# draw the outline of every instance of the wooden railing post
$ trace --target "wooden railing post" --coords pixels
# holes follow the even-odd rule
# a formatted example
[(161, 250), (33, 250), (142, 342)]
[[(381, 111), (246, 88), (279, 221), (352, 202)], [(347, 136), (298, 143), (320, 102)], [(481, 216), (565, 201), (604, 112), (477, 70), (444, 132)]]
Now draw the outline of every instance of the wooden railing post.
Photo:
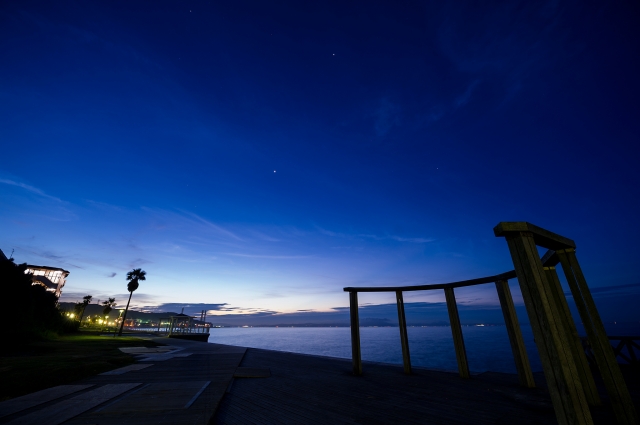
[(411, 374), (411, 365), (409, 347), (407, 330), (404, 306), (403, 297), (402, 291), (396, 291), (396, 295), (398, 314), (399, 327), (403, 358), (404, 374)]
[(519, 324), (513, 300), (507, 280), (502, 280), (495, 283), (511, 347), (519, 379), (521, 385), (530, 388), (534, 388), (535, 384), (526, 349)]
[(470, 377), (466, 353), (460, 321), (456, 302), (453, 288), (444, 288), (445, 294), (453, 339), (458, 367), (460, 376), (463, 378), (468, 378)]
[(587, 334), (588, 339), (594, 353), (597, 365), (606, 387), (618, 424), (640, 424), (636, 410), (621, 373), (598, 312), (575, 254), (575, 249), (556, 250), (556, 251)]
[(362, 367), (360, 343), (359, 321), (358, 310), (358, 300), (356, 291), (349, 291), (350, 303), (350, 320), (351, 332), (352, 356), (353, 374), (357, 376), (362, 375)]
[(560, 311), (560, 321), (564, 327), (567, 335), (572, 357), (576, 365), (577, 371), (580, 377), (587, 401), (591, 405), (600, 405), (601, 401), (581, 342), (566, 299), (563, 292), (556, 270), (554, 266), (542, 267), (545, 271), (549, 285), (550, 291)]
[(559, 312), (553, 298), (549, 292), (548, 284), (532, 233), (528, 231), (502, 231), (497, 227), (496, 235), (506, 237), (532, 328), (556, 415), (559, 424), (593, 424), (588, 404), (575, 365), (568, 356), (570, 350), (566, 343), (566, 336), (558, 320)]

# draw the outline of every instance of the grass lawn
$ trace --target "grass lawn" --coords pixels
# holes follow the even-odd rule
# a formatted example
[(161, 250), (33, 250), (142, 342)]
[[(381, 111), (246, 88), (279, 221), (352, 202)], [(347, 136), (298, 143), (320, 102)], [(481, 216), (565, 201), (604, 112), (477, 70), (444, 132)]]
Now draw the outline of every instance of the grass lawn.
[(117, 347), (133, 347), (140, 346), (151, 347), (160, 345), (152, 341), (134, 337), (121, 337), (117, 338), (94, 335), (78, 334), (64, 336), (51, 340), (34, 342), (18, 348), (3, 348), (0, 354), (0, 401), (19, 396), (57, 385), (66, 384), (113, 369), (134, 363), (134, 358), (119, 351)]

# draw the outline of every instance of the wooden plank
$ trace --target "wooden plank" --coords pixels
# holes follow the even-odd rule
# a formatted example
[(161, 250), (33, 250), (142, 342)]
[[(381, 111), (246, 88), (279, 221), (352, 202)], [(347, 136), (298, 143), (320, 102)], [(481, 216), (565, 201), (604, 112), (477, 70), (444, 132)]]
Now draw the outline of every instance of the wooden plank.
[[(540, 388), (525, 388), (518, 385), (516, 375), (484, 373), (469, 380), (459, 378), (457, 374), (414, 368), (411, 377), (398, 372), (398, 366), (368, 363), (366, 378), (357, 379), (350, 375), (350, 362), (337, 359), (256, 349), (249, 349), (243, 363), (250, 367), (271, 367), (273, 378), (261, 380), (237, 380), (231, 393), (226, 396), (211, 424), (257, 423), (263, 424), (280, 423), (337, 423), (378, 423), (421, 424), (427, 423), (450, 424), (501, 424), (535, 425), (556, 423), (549, 396), (545, 389), (544, 377), (540, 376)], [(609, 423), (604, 419), (598, 423)]]
[(438, 290), (448, 288), (455, 288), (483, 284), (492, 283), (499, 280), (507, 280), (516, 278), (516, 272), (513, 270), (497, 275), (462, 281), (440, 284), (416, 285), (411, 286), (389, 287), (346, 287), (342, 289), (346, 292), (394, 292), (399, 290), (405, 292), (411, 291), (432, 290)]
[(271, 376), (270, 368), (259, 368), (237, 367), (234, 373), (234, 378), (266, 378)]
[(548, 250), (543, 256), (541, 260), (543, 267), (554, 267), (559, 263), (559, 259), (556, 253), (552, 250)]
[(411, 364), (407, 330), (404, 306), (403, 297), (402, 291), (396, 291), (396, 295), (398, 314), (399, 327), (403, 358), (403, 365), (405, 374), (411, 374)]
[(635, 363), (638, 361), (634, 348), (638, 346), (639, 345), (635, 344), (633, 340), (629, 338), (625, 339), (628, 352), (631, 358), (630, 364), (631, 363)]
[(0, 403), (0, 417), (6, 416), (43, 404), (79, 391), (84, 390), (93, 386), (92, 383), (88, 385), (62, 385), (46, 389), (5, 401)]
[(108, 384), (84, 393), (70, 399), (64, 400), (55, 404), (15, 419), (8, 424), (12, 425), (38, 425), (42, 424), (53, 425), (58, 425), (95, 407), (142, 384), (139, 383), (127, 383), (125, 384)]
[(494, 229), (494, 233), (496, 237), (504, 237), (510, 234), (514, 234), (523, 232), (531, 234), (536, 245), (553, 250), (569, 248), (575, 248), (575, 242), (572, 240), (539, 227), (527, 222), (500, 222)]
[(104, 376), (115, 375), (119, 375), (132, 371), (136, 371), (144, 369), (148, 367), (153, 366), (153, 364), (148, 363), (144, 364), (138, 363), (139, 364), (134, 364), (106, 372), (100, 374), (98, 375)]
[(508, 233), (506, 238), (518, 278), (537, 346), (558, 422), (562, 425), (567, 424), (593, 424), (592, 419), (583, 389), (574, 363), (569, 361), (567, 354), (570, 350), (563, 342), (565, 335), (557, 321), (559, 314), (554, 302), (548, 293), (548, 285), (537, 250), (533, 236), (530, 232)]
[(132, 414), (141, 411), (146, 413), (160, 411), (189, 408), (206, 387), (210, 384), (210, 381), (200, 381), (178, 382), (173, 381), (169, 382), (162, 382), (150, 383), (143, 389), (125, 397), (110, 405), (100, 411), (100, 416), (106, 417), (115, 414)]
[(508, 281), (502, 280), (495, 283), (502, 311), (505, 321), (505, 325), (507, 330), (515, 364), (519, 379), (521, 385), (530, 388), (534, 388), (535, 384), (526, 349), (519, 324)]
[(350, 300), (350, 320), (351, 332), (352, 356), (353, 374), (357, 376), (362, 375), (362, 362), (361, 358), (360, 335), (359, 327), (358, 304), (357, 292), (349, 292)]
[(470, 375), (461, 326), (453, 288), (445, 288), (445, 295), (453, 338), (459, 372), (460, 376), (463, 378), (469, 378)]
[(595, 304), (575, 254), (575, 249), (557, 250), (558, 256), (585, 329), (600, 372), (612, 404), (618, 423), (623, 424), (638, 424), (640, 421), (617, 363)]
[(184, 407), (184, 409), (187, 409), (191, 407), (191, 406), (205, 390), (209, 385), (212, 381), (206, 381), (196, 394), (194, 395)]
[(601, 401), (597, 390), (593, 376), (578, 334), (577, 330), (561, 285), (555, 267), (544, 267), (548, 282), (550, 291), (559, 309), (560, 317), (560, 322), (564, 328), (568, 337), (567, 342), (570, 346), (572, 359), (575, 362), (577, 371), (580, 377), (587, 401), (591, 405), (600, 405)]
[(149, 347), (119, 347), (120, 351), (125, 353), (134, 355), (137, 354), (145, 354), (162, 353), (167, 354), (171, 352), (183, 350), (183, 348), (179, 347), (172, 346), (166, 345), (167, 346)]

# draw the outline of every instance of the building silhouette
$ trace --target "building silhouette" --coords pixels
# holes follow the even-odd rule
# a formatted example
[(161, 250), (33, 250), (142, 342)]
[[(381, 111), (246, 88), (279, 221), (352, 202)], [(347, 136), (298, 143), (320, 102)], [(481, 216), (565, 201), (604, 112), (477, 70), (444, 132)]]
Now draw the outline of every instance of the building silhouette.
[[(59, 298), (66, 282), (66, 278), (70, 273), (70, 272), (61, 268), (52, 267), (46, 266), (28, 265), (24, 273), (32, 275), (32, 284), (44, 286), (46, 290), (54, 293)], [(0, 260), (9, 260), (0, 248)]]

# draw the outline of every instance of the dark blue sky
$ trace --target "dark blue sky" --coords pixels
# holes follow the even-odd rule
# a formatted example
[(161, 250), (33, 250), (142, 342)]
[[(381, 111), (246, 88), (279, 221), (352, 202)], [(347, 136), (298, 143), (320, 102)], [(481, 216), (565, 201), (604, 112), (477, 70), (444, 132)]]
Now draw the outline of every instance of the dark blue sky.
[[(196, 302), (227, 305), (229, 312), (291, 312), (304, 309), (323, 311), (348, 305), (343, 286), (436, 283), (496, 274), (512, 268), (505, 241), (494, 237), (491, 229), (500, 221), (528, 221), (574, 239), (588, 280), (593, 287), (640, 283), (637, 268), (640, 251), (639, 154), (640, 114), (639, 7), (628, 3), (586, 5), (581, 2), (432, 2), (321, 2), (314, 6), (304, 2), (51, 2), (3, 1), (0, 6), (0, 247), (20, 261), (68, 268), (71, 272), (65, 292), (71, 301), (89, 292), (98, 298), (125, 293), (124, 273), (133, 267), (144, 267), (149, 277), (134, 298), (140, 306)], [(491, 289), (460, 291), (461, 301), (478, 306), (498, 303)], [(407, 301), (440, 301), (444, 297), (415, 294)], [(385, 303), (393, 299), (371, 295), (362, 302)]]

